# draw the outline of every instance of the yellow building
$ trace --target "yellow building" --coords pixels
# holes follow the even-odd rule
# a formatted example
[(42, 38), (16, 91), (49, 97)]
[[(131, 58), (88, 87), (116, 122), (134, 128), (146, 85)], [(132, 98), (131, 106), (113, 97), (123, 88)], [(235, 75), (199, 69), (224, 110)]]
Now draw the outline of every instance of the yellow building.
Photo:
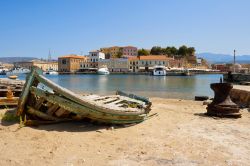
[(69, 54), (71, 55), (62, 56), (58, 58), (58, 66), (59, 72), (76, 72), (80, 70), (81, 66), (81, 64), (85, 62), (87, 58), (85, 56), (81, 56), (73, 54)]
[(23, 68), (30, 69), (30, 71), (32, 67), (35, 66), (40, 68), (44, 71), (51, 70), (58, 71), (58, 62), (56, 61), (43, 61), (37, 60), (33, 60), (31, 61), (17, 62), (13, 64), (17, 67), (21, 67)]
[(129, 69), (131, 72), (148, 71), (153, 70), (153, 67), (156, 66), (162, 66), (169, 67), (169, 63), (172, 58), (169, 58), (164, 55), (149, 55), (147, 56), (142, 56), (132, 57), (128, 58), (129, 64)]

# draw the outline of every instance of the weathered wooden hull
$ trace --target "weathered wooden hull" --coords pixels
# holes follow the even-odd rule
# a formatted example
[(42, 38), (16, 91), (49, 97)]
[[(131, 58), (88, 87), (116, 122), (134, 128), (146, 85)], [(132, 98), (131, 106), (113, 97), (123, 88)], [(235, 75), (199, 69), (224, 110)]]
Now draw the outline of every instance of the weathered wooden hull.
[(90, 119), (90, 120), (104, 123), (119, 124), (123, 124), (138, 123), (144, 121), (147, 117), (148, 114), (151, 109), (151, 102), (146, 98), (138, 96), (132, 94), (128, 94), (121, 92), (117, 92), (117, 94), (112, 96), (105, 96), (89, 95), (81, 96), (76, 94), (69, 90), (59, 86), (42, 75), (40, 70), (35, 67), (27, 77), (25, 85), (18, 104), (17, 115), (28, 118), (30, 120), (42, 121), (51, 122), (58, 122), (68, 120), (75, 120)]

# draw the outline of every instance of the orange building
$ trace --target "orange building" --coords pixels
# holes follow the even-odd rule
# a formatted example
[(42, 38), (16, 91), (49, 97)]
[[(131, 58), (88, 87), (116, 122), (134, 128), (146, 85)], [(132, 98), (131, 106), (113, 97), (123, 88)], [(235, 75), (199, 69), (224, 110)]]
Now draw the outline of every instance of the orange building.
[(62, 56), (58, 58), (58, 71), (61, 72), (75, 72), (79, 71), (80, 67), (82, 66), (79, 66), (87, 60), (87, 57), (83, 56), (76, 55), (74, 54), (69, 54), (71, 55)]

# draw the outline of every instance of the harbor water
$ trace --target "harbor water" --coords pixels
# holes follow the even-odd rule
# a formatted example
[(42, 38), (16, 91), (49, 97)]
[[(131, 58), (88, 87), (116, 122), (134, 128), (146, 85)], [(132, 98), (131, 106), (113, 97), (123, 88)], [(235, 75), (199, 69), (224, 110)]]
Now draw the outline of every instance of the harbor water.
[[(85, 94), (88, 93), (93, 93), (103, 95), (107, 95), (114, 94), (116, 90), (120, 90), (125, 92), (132, 93), (144, 96), (151, 97), (173, 98), (188, 99), (194, 99), (194, 96), (199, 95), (203, 95), (213, 97), (213, 92), (210, 88), (210, 83), (214, 83), (219, 82), (222, 75), (220, 74), (203, 74), (191, 76), (163, 76), (141, 75), (128, 75), (122, 74), (106, 75), (84, 74), (79, 75), (46, 75), (46, 77), (58, 84), (77, 93)], [(21, 79), (25, 79), (25, 75), (23, 75), (18, 78)], [(0, 76), (3, 78), (7, 76)]]

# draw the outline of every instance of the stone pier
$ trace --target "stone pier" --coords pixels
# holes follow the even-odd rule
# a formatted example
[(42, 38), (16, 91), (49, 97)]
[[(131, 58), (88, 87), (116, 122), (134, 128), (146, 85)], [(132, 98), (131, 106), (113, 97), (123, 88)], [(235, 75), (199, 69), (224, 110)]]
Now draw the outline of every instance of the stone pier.
[(230, 95), (231, 99), (236, 103), (241, 106), (248, 107), (250, 107), (250, 86), (236, 85), (234, 85), (232, 91), (231, 89)]

